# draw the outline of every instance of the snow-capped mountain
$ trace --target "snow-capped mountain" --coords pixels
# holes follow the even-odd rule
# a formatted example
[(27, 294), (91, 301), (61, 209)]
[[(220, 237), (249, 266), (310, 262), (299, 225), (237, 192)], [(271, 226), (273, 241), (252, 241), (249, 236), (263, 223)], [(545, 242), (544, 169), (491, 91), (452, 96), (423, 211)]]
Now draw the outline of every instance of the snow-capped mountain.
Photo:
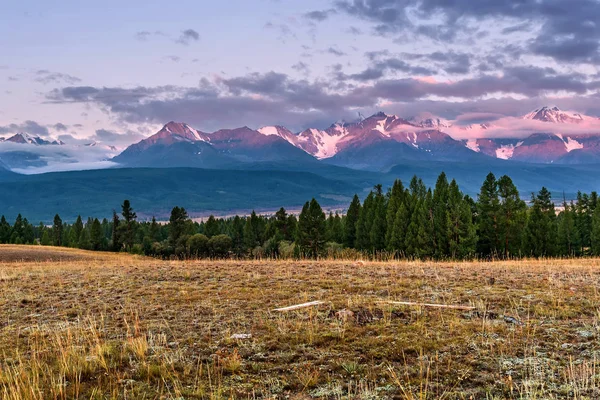
[[(457, 161), (484, 161), (489, 158), (540, 163), (579, 163), (600, 162), (600, 132), (586, 135), (563, 133), (534, 133), (524, 138), (485, 138), (488, 133), (495, 130), (496, 125), (480, 124), (459, 127), (444, 119), (428, 114), (406, 119), (381, 112), (355, 122), (338, 122), (325, 129), (310, 128), (295, 133), (283, 126), (266, 126), (256, 130), (245, 127), (234, 129), (225, 129), (210, 133), (201, 132), (184, 123), (170, 122), (154, 135), (130, 146), (112, 161), (134, 166), (193, 166), (211, 168), (231, 167), (244, 163), (270, 162), (285, 163), (313, 162), (317, 159), (327, 163), (356, 168), (385, 170), (406, 160)], [(555, 125), (547, 131), (553, 132), (564, 125), (581, 124), (595, 119), (581, 114), (564, 112), (555, 107), (544, 107), (522, 116), (523, 120), (533, 120)], [(466, 140), (456, 140), (451, 136), (458, 131), (469, 133), (473, 138)]]
[(17, 143), (21, 144), (44, 145), (64, 145), (65, 143), (59, 140), (46, 140), (38, 136), (31, 135), (27, 133), (18, 133), (13, 136), (5, 139), (0, 137), (0, 141)]
[(183, 123), (169, 122), (158, 132), (150, 137), (130, 146), (112, 160), (128, 166), (150, 166), (161, 167), (190, 166), (206, 168), (232, 168), (237, 166), (241, 163), (282, 162), (302, 162), (307, 163), (315, 161), (312, 157), (283, 138), (286, 134), (282, 129), (280, 133), (277, 129), (258, 131), (245, 127), (234, 129), (225, 129), (210, 133), (200, 132)]
[[(467, 147), (474, 151), (500, 159), (534, 163), (563, 163), (572, 164), (600, 162), (600, 121), (596, 118), (577, 113), (563, 111), (556, 107), (550, 107), (546, 106), (533, 111), (523, 116), (522, 120), (539, 121), (544, 123), (535, 127), (545, 130), (533, 133), (523, 139), (507, 138), (476, 138), (463, 141)], [(585, 134), (558, 133), (562, 131), (570, 133), (573, 124), (582, 130), (589, 126), (590, 132)], [(543, 128), (544, 124), (548, 124), (547, 130)]]
[(522, 119), (534, 120), (546, 122), (557, 123), (567, 123), (571, 124), (576, 123), (580, 123), (587, 119), (592, 118), (590, 117), (584, 116), (578, 113), (573, 113), (562, 111), (557, 107), (552, 107), (544, 106), (525, 115)]

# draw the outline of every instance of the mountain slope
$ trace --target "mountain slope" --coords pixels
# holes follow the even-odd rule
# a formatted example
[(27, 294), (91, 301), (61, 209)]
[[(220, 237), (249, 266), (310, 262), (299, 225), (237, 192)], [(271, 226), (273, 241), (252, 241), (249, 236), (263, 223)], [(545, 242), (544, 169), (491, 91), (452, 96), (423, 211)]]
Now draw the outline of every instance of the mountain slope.
[(125, 166), (144, 167), (188, 167), (215, 168), (230, 168), (244, 163), (259, 162), (314, 162), (313, 158), (277, 135), (266, 135), (246, 127), (228, 130), (222, 130), (209, 134), (195, 130), (186, 124), (170, 122), (154, 135), (130, 146), (112, 160)]
[[(18, 180), (3, 183), (3, 189), (0, 193), (0, 212), (12, 218), (21, 212), (30, 220), (50, 222), (56, 212), (65, 220), (72, 221), (79, 215), (110, 218), (113, 209), (118, 209), (123, 199), (130, 199), (140, 218), (150, 218), (154, 215), (163, 219), (167, 218), (173, 206), (183, 206), (193, 215), (215, 212), (248, 212), (254, 209), (273, 210), (280, 207), (299, 208), (314, 196), (323, 206), (349, 203), (353, 194), (364, 189), (347, 182), (324, 178), (313, 173), (286, 171), (209, 170), (190, 168), (168, 168), (160, 169), (138, 168), (53, 173), (25, 176), (20, 176)], [(45, 193), (42, 198), (34, 193)]]

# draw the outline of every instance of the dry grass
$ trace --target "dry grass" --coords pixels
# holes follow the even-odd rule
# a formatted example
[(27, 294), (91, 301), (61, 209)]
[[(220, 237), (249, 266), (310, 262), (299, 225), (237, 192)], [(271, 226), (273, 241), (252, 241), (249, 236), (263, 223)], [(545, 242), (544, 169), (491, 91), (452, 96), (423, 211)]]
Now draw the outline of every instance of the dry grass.
[[(132, 256), (0, 245), (0, 399), (210, 398), (443, 399), (565, 398), (600, 398), (599, 340), (600, 318), (600, 260), (535, 261), (480, 263), (391, 262), (387, 263), (236, 261), (167, 262)], [(476, 306), (476, 311), (411, 307), (381, 303), (392, 300)], [(326, 304), (283, 313), (269, 311), (280, 307), (322, 299)], [(58, 252), (51, 257), (42, 257), (40, 250)]]

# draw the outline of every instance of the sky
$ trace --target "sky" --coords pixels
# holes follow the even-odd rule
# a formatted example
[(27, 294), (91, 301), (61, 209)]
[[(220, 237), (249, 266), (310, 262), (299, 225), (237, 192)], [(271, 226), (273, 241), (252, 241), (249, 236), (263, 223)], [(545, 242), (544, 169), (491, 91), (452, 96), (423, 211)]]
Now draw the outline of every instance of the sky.
[(22, 131), (76, 145), (96, 141), (121, 148), (154, 133), (170, 120), (185, 122), (204, 132), (247, 125), (252, 128), (280, 124), (296, 131), (309, 127), (324, 128), (336, 121), (382, 111), (404, 117), (429, 113), (462, 124), (496, 121), (518, 131), (514, 119), (546, 104), (599, 117), (600, 3), (595, 0), (312, 0), (144, 1), (136, 0), (103, 2), (7, 0), (0, 14), (0, 138)]

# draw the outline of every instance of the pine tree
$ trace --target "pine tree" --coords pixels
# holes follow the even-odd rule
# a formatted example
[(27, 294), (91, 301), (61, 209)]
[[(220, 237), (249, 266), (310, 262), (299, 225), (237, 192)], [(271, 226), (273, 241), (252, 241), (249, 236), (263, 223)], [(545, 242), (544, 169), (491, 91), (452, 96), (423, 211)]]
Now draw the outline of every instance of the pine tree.
[(120, 235), (120, 221), (118, 215), (115, 210), (113, 210), (112, 229), (111, 239), (112, 241), (112, 250), (116, 252), (120, 251), (122, 249), (122, 245)]
[(372, 221), (369, 232), (370, 250), (376, 252), (384, 250), (386, 246), (386, 200), (383, 194), (381, 185), (375, 185), (375, 198), (371, 212), (370, 220)]
[(44, 230), (41, 240), (41, 245), (44, 246), (50, 246), (52, 243), (48, 229)]
[(247, 251), (252, 252), (253, 249), (261, 244), (259, 229), (259, 219), (257, 215), (253, 209), (250, 217), (247, 217), (243, 232), (244, 242)]
[(92, 250), (104, 250), (104, 243), (105, 239), (103, 230), (100, 222), (97, 218), (93, 220), (90, 230), (90, 246)]
[(443, 171), (439, 176), (437, 180), (433, 194), (432, 216), (433, 220), (433, 236), (432, 236), (434, 251), (434, 255), (438, 258), (445, 257), (449, 252), (448, 223), (448, 207), (449, 185), (446, 175)]
[(354, 248), (356, 245), (356, 236), (357, 224), (360, 216), (361, 208), (359, 197), (355, 194), (351, 203), (348, 209), (344, 223), (344, 245), (349, 248)]
[(160, 235), (160, 227), (156, 220), (156, 219), (153, 215), (149, 229), (149, 237), (150, 237), (152, 241), (158, 242), (161, 240)]
[(373, 211), (375, 200), (375, 194), (371, 191), (365, 200), (362, 207), (361, 206), (359, 217), (356, 226), (356, 248), (359, 250), (367, 250), (371, 248), (370, 233), (373, 221)]
[(24, 242), (24, 229), (23, 218), (20, 213), (16, 218), (11, 231), (10, 242), (14, 244), (23, 244)]
[(386, 213), (386, 236), (385, 240), (386, 244), (386, 248), (390, 251), (396, 250), (397, 242), (393, 239), (396, 216), (400, 207), (404, 204), (405, 189), (401, 180), (395, 180), (390, 193)]
[(169, 244), (177, 254), (177, 247), (181, 245), (181, 241), (189, 232), (189, 223), (190, 221), (186, 210), (182, 207), (177, 206), (172, 209), (171, 214), (169, 221)]
[(204, 226), (204, 233), (209, 239), (214, 236), (216, 236), (220, 234), (220, 227), (218, 222), (214, 216), (210, 215), (206, 222)]
[(525, 233), (525, 241), (527, 254), (537, 257), (551, 257), (555, 255), (557, 247), (557, 234), (556, 217), (553, 204), (551, 201), (551, 194), (544, 186), (537, 195), (532, 194), (532, 207), (531, 207)]
[(135, 222), (137, 218), (137, 214), (136, 214), (131, 206), (130, 201), (126, 199), (121, 206), (122, 208), (123, 223), (120, 227), (121, 230), (120, 233), (121, 240), (127, 251), (131, 250), (133, 246), (135, 237)]
[(76, 221), (71, 228), (69, 235), (69, 243), (71, 247), (79, 247), (79, 244), (82, 233), (84, 229), (84, 228), (81, 216), (79, 215)]
[(24, 217), (23, 224), (23, 242), (27, 244), (34, 244), (35, 240), (35, 231), (33, 225), (29, 223), (29, 222), (26, 217), (25, 219)]
[(472, 212), (469, 204), (464, 198), (455, 180), (450, 183), (448, 190), (447, 234), (449, 242), (448, 255), (453, 258), (464, 258), (473, 255), (475, 251), (476, 241), (476, 231), (475, 226), (472, 221)]
[(497, 220), (499, 244), (498, 251), (505, 258), (519, 253), (521, 247), (523, 232), (525, 228), (527, 207), (524, 201), (521, 200), (518, 190), (512, 181), (508, 176), (504, 175), (498, 181), (498, 193), (500, 203), (498, 209)]
[(405, 248), (406, 256), (410, 258), (418, 258), (426, 255), (427, 239), (425, 236), (425, 227), (428, 223), (426, 213), (427, 206), (424, 199), (418, 202), (415, 207), (415, 211), (412, 213), (410, 222), (407, 229), (405, 237)]
[(575, 209), (574, 205), (567, 204), (566, 199), (563, 202), (564, 209), (559, 216), (558, 221), (559, 254), (565, 256), (573, 256), (578, 250), (575, 246), (575, 217), (574, 219)]
[(63, 226), (62, 221), (59, 215), (57, 213), (54, 218), (52, 231), (53, 235), (53, 245), (56, 246), (61, 246), (63, 242)]
[(499, 248), (499, 242), (498, 216), (500, 208), (498, 193), (498, 185), (495, 177), (493, 173), (489, 173), (486, 178), (481, 188), (477, 204), (477, 211), (478, 215), (477, 222), (477, 232), (478, 240), (477, 249), (478, 253), (484, 256), (497, 255)]
[(396, 214), (391, 231), (388, 227), (388, 231), (392, 232), (390, 240), (388, 244), (388, 249), (401, 255), (406, 255), (406, 248), (405, 244), (406, 238), (406, 233), (411, 219), (410, 219), (406, 205), (402, 203)]
[(594, 211), (592, 224), (591, 239), (591, 250), (592, 254), (596, 256), (600, 256), (600, 206), (596, 206)]
[(290, 231), (288, 223), (289, 223), (287, 211), (282, 207), (275, 213), (274, 228), (278, 232), (282, 239), (286, 240), (290, 240), (294, 237)]
[(318, 202), (313, 198), (310, 203), (306, 203), (303, 208), (299, 218), (298, 229), (298, 244), (305, 255), (309, 257), (317, 257), (321, 255), (324, 249), (326, 241), (326, 218), (324, 213)]
[(9, 243), (10, 239), (11, 231), (11, 227), (3, 214), (0, 218), (0, 244), (5, 244)]
[(232, 239), (232, 247), (233, 251), (237, 256), (241, 256), (244, 252), (245, 249), (244, 244), (244, 226), (245, 224), (243, 219), (236, 215), (233, 219), (231, 225), (229, 232), (229, 235)]

